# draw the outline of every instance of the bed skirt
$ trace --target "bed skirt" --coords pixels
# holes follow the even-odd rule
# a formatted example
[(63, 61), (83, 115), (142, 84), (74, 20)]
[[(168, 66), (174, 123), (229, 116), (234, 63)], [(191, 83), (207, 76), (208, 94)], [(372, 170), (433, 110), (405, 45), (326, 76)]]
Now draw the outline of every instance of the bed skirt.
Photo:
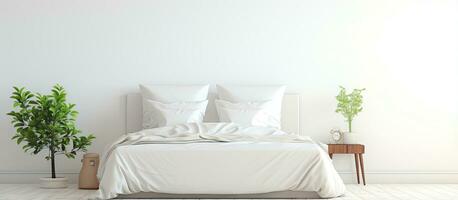
[(144, 192), (132, 194), (128, 194), (120, 195), (115, 199), (320, 199), (319, 195), (315, 192), (309, 191), (281, 191), (279, 192), (275, 192), (256, 194), (170, 194), (164, 193)]

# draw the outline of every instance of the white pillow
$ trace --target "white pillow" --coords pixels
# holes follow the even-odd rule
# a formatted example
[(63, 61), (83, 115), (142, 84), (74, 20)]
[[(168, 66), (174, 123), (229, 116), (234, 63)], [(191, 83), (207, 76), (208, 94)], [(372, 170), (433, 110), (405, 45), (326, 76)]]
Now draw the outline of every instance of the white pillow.
[(220, 122), (230, 122), (239, 124), (243, 126), (254, 126), (267, 127), (280, 128), (280, 119), (271, 113), (268, 108), (270, 107), (273, 102), (272, 101), (258, 102), (234, 103), (222, 100), (215, 100), (217, 110)]
[(218, 99), (228, 101), (234, 103), (244, 103), (265, 102), (269, 101), (270, 102), (266, 108), (270, 116), (269, 117), (273, 119), (278, 119), (278, 126), (274, 126), (280, 128), (281, 126), (281, 112), (282, 102), (286, 86), (245, 86), (241, 85), (237, 86), (236, 85), (228, 86), (217, 85)]
[(189, 102), (202, 101), (207, 100), (209, 85), (142, 85), (142, 83), (139, 87), (143, 98), (146, 99), (157, 101), (165, 103), (182, 102)]
[[(157, 109), (152, 108), (148, 100), (154, 101), (162, 103), (175, 103), (180, 102), (185, 103), (189, 103), (206, 101), (208, 95), (209, 85), (143, 85), (139, 85), (140, 89), (143, 99), (143, 129), (160, 127), (165, 123), (159, 119), (163, 118)], [(205, 109), (204, 107), (203, 113), (205, 113)], [(183, 121), (182, 119), (177, 121)]]
[(202, 123), (208, 101), (207, 100), (199, 102), (185, 102), (167, 103), (163, 103), (156, 101), (144, 99), (143, 102), (143, 106), (144, 110), (143, 115), (143, 122), (144, 128), (152, 128), (187, 123)]

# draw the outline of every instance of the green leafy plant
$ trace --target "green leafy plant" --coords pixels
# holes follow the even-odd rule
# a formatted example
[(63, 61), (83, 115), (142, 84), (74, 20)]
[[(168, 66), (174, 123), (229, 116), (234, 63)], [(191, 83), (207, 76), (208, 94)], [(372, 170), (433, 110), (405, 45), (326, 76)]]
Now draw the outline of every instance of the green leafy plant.
[(336, 97), (338, 103), (337, 106), (336, 112), (342, 114), (346, 120), (348, 124), (348, 128), (349, 132), (352, 132), (352, 122), (357, 114), (362, 111), (362, 109), (363, 97), (361, 93), (366, 89), (354, 89), (351, 93), (347, 94), (347, 92), (345, 88), (339, 85), (340, 89), (339, 93)]
[(55, 167), (55, 156), (62, 154), (69, 158), (74, 158), (78, 151), (87, 151), (87, 148), (95, 138), (92, 134), (85, 136), (80, 135), (81, 131), (76, 128), (75, 122), (78, 112), (74, 110), (75, 104), (66, 103), (66, 93), (63, 87), (55, 84), (50, 95), (44, 95), (37, 93), (34, 94), (24, 88), (15, 87), (11, 97), (14, 101), (13, 110), (6, 115), (12, 116), (12, 123), (16, 130), (16, 134), (11, 139), (16, 140), (17, 144), (25, 143), (22, 147), (25, 152), (30, 152), (33, 154), (37, 154), (43, 150), (48, 150), (48, 155), (44, 158), (51, 161), (51, 170), (52, 178), (56, 178)]

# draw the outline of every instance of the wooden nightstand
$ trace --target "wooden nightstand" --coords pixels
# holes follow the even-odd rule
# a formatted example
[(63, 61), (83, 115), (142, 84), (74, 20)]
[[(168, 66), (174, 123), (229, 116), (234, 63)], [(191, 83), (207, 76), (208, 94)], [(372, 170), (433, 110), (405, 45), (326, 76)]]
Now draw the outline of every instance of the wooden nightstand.
[(361, 168), (361, 173), (363, 181), (363, 184), (366, 185), (365, 178), (364, 170), (363, 155), (361, 155), (365, 153), (365, 146), (361, 144), (328, 144), (328, 152), (331, 159), (332, 159), (334, 153), (335, 154), (354, 154), (356, 167), (357, 179), (358, 184), (360, 184), (359, 165)]

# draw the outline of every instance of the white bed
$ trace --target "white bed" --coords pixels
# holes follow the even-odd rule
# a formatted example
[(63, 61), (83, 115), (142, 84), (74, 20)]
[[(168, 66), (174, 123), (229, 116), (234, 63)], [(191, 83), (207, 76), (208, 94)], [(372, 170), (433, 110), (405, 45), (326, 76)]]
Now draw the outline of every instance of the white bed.
[[(344, 193), (345, 188), (326, 153), (315, 143), (311, 141), (297, 142), (293, 140), (284, 142), (268, 141), (248, 141), (218, 142), (208, 143), (204, 142), (166, 143), (135, 143), (138, 145), (122, 145), (116, 146), (107, 158), (101, 181), (98, 197), (103, 198), (175, 198), (315, 198), (322, 197), (326, 198), (339, 196)], [(299, 116), (300, 96), (295, 94), (285, 94), (282, 110), (282, 126), (285, 131), (299, 133), (300, 115)], [(127, 132), (135, 132), (141, 129), (141, 98), (139, 94), (127, 95), (126, 126)], [(128, 137), (135, 142), (134, 136), (148, 135), (156, 131), (143, 131), (119, 140), (125, 142)], [(201, 126), (210, 130), (215, 126), (205, 124)], [(230, 127), (235, 125), (223, 125), (217, 124), (216, 126), (225, 126)], [(184, 126), (191, 130), (197, 129)]]

